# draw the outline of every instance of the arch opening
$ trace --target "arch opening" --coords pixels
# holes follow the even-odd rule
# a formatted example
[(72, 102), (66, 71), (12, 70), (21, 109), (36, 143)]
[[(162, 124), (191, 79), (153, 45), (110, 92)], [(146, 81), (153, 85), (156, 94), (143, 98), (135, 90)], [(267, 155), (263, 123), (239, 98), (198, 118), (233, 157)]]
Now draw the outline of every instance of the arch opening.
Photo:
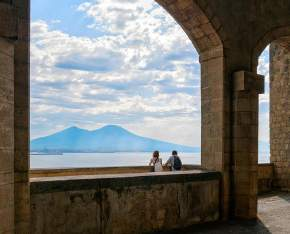
[[(62, 13), (58, 11), (48, 14), (42, 9), (50, 9), (50, 5), (42, 6), (39, 1), (35, 0), (32, 4), (32, 19), (31, 64), (32, 80), (31, 91), (32, 95), (31, 104), (31, 135), (33, 139), (54, 133), (67, 127), (76, 126), (68, 129), (64, 134), (74, 134), (82, 128), (93, 130), (109, 122), (104, 119), (111, 119), (110, 124), (117, 125), (124, 125), (128, 129), (138, 134), (193, 147), (193, 151), (198, 151), (200, 147), (200, 115), (199, 78), (198, 57), (186, 35), (168, 14), (157, 3), (145, 1), (137, 4), (129, 4), (127, 8), (115, 1), (100, 1), (100, 6), (88, 2), (75, 6), (75, 13), (65, 12), (67, 17), (57, 18)], [(179, 23), (201, 53), (219, 45), (220, 41), (212, 26), (205, 17), (201, 9), (194, 3), (188, 2), (187, 7), (174, 11), (162, 1), (158, 1)], [(49, 146), (39, 147), (43, 138), (39, 142), (33, 141), (30, 148), (34, 151), (43, 151), (48, 154), (67, 151), (61, 148), (51, 150)], [(181, 17), (183, 11), (189, 11), (198, 12), (198, 26), (191, 28), (189, 20)], [(74, 19), (81, 14), (84, 20), (75, 24), (69, 24), (68, 19)], [(195, 126), (190, 134), (186, 133), (191, 126)], [(146, 40), (147, 46), (139, 45)], [(40, 166), (32, 163), (32, 167)], [(81, 111), (81, 105), (86, 106)], [(144, 113), (141, 119), (139, 113)], [(126, 118), (120, 118), (123, 113)], [(194, 116), (191, 120), (187, 116)], [(60, 100), (64, 105), (59, 105)], [(80, 28), (77, 32), (74, 28)]]
[(259, 58), (258, 69), (258, 74), (262, 74), (265, 78), (264, 89), (264, 93), (259, 95), (259, 137), (258, 146), (259, 158), (258, 163), (270, 163), (270, 117), (270, 103), (269, 105), (270, 97), (270, 75), (269, 71), (270, 65), (270, 46), (267, 46), (263, 52), (261, 54)]

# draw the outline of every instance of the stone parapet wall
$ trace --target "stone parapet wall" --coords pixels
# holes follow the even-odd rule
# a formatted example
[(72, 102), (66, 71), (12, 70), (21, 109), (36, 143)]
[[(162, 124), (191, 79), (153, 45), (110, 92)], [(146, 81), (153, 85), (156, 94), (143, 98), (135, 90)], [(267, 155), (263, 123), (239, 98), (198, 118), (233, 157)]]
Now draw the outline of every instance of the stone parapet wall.
[(274, 170), (273, 164), (259, 164), (258, 167), (258, 194), (262, 194), (268, 192), (270, 192), (273, 188)]
[[(30, 170), (30, 178), (49, 177), (71, 176), (94, 175), (118, 174), (135, 173), (145, 173), (150, 171), (150, 166), (137, 166), (135, 167), (115, 167), (93, 168), (69, 168), (47, 169), (34, 169)], [(274, 169), (274, 165), (270, 163), (268, 164), (258, 164), (258, 193), (260, 194), (271, 191), (273, 189)], [(202, 166), (198, 165), (183, 165), (183, 170), (200, 170)], [(164, 167), (165, 171), (169, 169)]]
[(274, 165), (274, 176), (275, 174), (274, 186), (282, 189), (290, 191), (290, 65), (290, 37), (286, 38), (282, 38), (272, 43), (270, 49), (270, 130), (271, 152), (271, 161)]
[(195, 224), (219, 220), (219, 201), (220, 173), (216, 172), (185, 171), (181, 172), (144, 173), (132, 174), (106, 175), (63, 177), (31, 178), (31, 233), (112, 233), (116, 234), (145, 233), (161, 230), (167, 230), (189, 226)]
[[(108, 167), (76, 168), (67, 168), (45, 169), (31, 169), (30, 172), (30, 178), (43, 177), (49, 177), (68, 176), (89, 175), (95, 175), (114, 174), (135, 173), (143, 173), (150, 172), (151, 168), (148, 166), (131, 166), (129, 167)], [(201, 169), (201, 165), (183, 165), (183, 170), (188, 170)], [(169, 171), (169, 168), (165, 167), (163, 167), (164, 172), (165, 171)]]

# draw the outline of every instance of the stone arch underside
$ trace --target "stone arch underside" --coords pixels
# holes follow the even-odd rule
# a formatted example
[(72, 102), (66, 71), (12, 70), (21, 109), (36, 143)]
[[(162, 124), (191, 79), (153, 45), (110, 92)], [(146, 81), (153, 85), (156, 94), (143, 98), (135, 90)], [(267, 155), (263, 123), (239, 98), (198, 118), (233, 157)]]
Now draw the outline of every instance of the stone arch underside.
[(270, 30), (262, 36), (253, 49), (252, 54), (252, 70), (255, 71), (256, 71), (258, 65), (258, 61), (259, 57), (267, 46), (271, 43), (275, 41), (281, 39), (279, 38), (290, 36), (290, 24), (286, 26), (284, 26), (278, 27), (274, 29)]
[(252, 57), (252, 70), (256, 71), (257, 69), (259, 57), (265, 48), (270, 44), (270, 65), (269, 69), (270, 81), (270, 108), (269, 112), (270, 120), (270, 160), (274, 167), (274, 179), (273, 186), (279, 189), (290, 191), (290, 152), (289, 148), (290, 124), (290, 104), (288, 100), (290, 99), (290, 69), (289, 65), (290, 55), (290, 23), (283, 26), (279, 26), (266, 32), (258, 42), (253, 50)]
[(192, 42), (199, 54), (222, 45), (222, 42), (217, 32), (214, 27), (215, 25), (219, 25), (217, 18), (212, 23), (206, 14), (202, 9), (195, 1), (191, 0), (154, 0), (158, 3), (165, 9), (166, 9), (171, 16), (175, 19), (177, 23), (181, 26)]
[(200, 57), (201, 71), (201, 160), (201, 164), (204, 169), (220, 171), (222, 173), (221, 198), (221, 217), (225, 219), (229, 213), (229, 198), (230, 194), (229, 189), (229, 166), (228, 162), (229, 154), (226, 144), (228, 136), (225, 131), (229, 126), (227, 121), (225, 121), (227, 115), (227, 105), (225, 91), (225, 73), (224, 68), (225, 64), (223, 44), (218, 32), (222, 28), (218, 18), (213, 13), (210, 4), (200, 5), (201, 1), (189, 0), (156, 0), (159, 4), (164, 7), (183, 29), (190, 39), (198, 52)]

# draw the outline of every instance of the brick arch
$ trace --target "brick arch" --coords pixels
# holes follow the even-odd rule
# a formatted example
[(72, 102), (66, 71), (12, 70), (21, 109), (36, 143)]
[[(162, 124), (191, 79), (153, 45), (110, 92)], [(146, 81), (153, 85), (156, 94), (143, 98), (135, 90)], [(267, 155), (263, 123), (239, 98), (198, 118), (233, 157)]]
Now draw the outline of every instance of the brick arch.
[(279, 27), (269, 31), (265, 34), (260, 39), (253, 50), (252, 55), (252, 71), (254, 71), (256, 72), (258, 64), (258, 61), (259, 57), (266, 47), (272, 42), (283, 37), (290, 36), (290, 25), (286, 25), (288, 26)]
[[(220, 25), (216, 17), (211, 16), (210, 18), (207, 15), (210, 15), (211, 10), (207, 8), (205, 12), (198, 3), (194, 0), (154, 0), (159, 4), (172, 16), (183, 29), (190, 39), (198, 52), (200, 54), (222, 45), (222, 41), (220, 37), (214, 27)], [(213, 23), (210, 19), (215, 19)]]

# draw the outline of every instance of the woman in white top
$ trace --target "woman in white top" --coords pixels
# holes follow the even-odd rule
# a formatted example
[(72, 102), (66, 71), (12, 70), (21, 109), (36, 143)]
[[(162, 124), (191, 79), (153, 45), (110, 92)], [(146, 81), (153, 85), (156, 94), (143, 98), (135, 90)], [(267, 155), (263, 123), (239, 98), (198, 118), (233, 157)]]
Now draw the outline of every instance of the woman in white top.
[(162, 159), (160, 158), (159, 157), (159, 151), (154, 151), (153, 154), (153, 156), (150, 161), (149, 165), (150, 167), (153, 166), (153, 170), (151, 171), (155, 172), (158, 172), (163, 171), (162, 163)]

